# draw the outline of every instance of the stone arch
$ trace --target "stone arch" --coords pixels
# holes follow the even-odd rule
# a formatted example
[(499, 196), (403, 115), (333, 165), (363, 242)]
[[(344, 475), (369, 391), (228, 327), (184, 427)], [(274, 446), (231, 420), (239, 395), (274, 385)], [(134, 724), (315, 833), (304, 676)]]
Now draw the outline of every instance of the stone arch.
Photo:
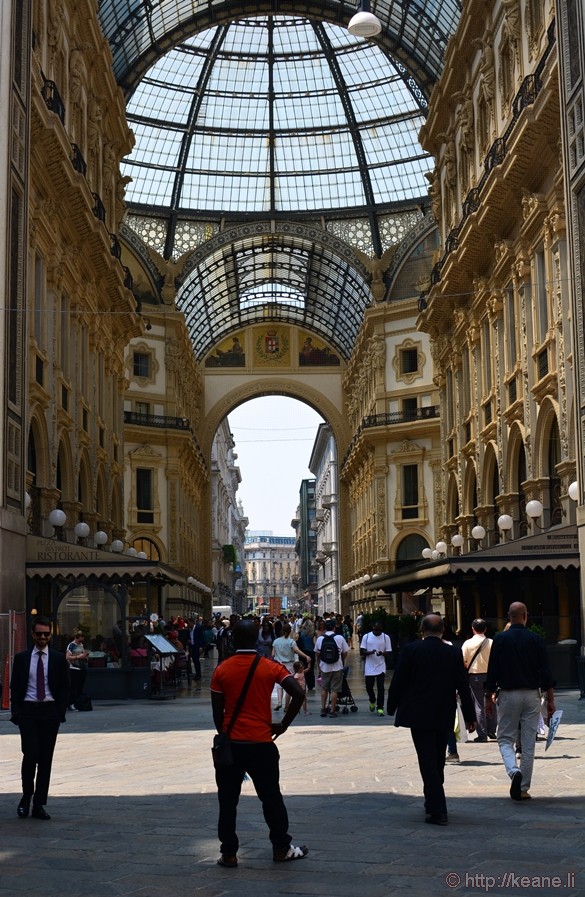
[[(390, 557), (395, 560), (396, 569), (408, 564), (412, 564), (421, 560), (421, 551), (427, 547), (435, 547), (429, 543), (428, 534), (423, 529), (413, 528), (405, 532), (399, 533), (393, 541), (390, 550)], [(407, 557), (403, 556), (405, 547), (409, 542), (412, 546), (416, 546), (416, 550), (409, 552)]]
[(446, 494), (446, 520), (448, 525), (454, 525), (461, 512), (459, 504), (459, 493), (457, 481), (455, 473), (451, 472), (448, 480)]
[[(30, 473), (34, 473), (34, 481), (29, 484), (27, 480), (27, 485), (34, 485), (38, 487), (47, 487), (50, 483), (50, 471), (48, 461), (50, 454), (48, 433), (44, 414), (41, 412), (32, 414), (29, 427), (27, 469)], [(34, 454), (35, 471), (29, 465), (31, 459), (31, 450)]]
[(462, 513), (469, 516), (474, 516), (476, 507), (478, 502), (477, 485), (477, 473), (475, 463), (470, 459), (467, 463), (464, 474), (463, 489), (463, 504)]
[(80, 504), (82, 512), (88, 513), (94, 511), (95, 501), (95, 495), (93, 487), (89, 458), (85, 449), (81, 455), (79, 464), (78, 487), (78, 500)]
[(57, 455), (55, 473), (55, 482), (61, 493), (61, 501), (71, 502), (76, 500), (77, 496), (77, 484), (75, 481), (75, 466), (73, 462), (70, 439), (68, 433), (63, 433), (60, 440)]
[[(229, 380), (224, 380), (227, 389), (206, 411), (201, 428), (198, 432), (198, 439), (206, 465), (210, 468), (213, 439), (220, 423), (233, 409), (249, 400), (269, 395), (281, 395), (304, 402), (324, 417), (331, 427), (335, 438), (340, 466), (350, 442), (350, 432), (341, 402), (337, 403), (315, 387), (292, 377), (267, 378), (250, 375), (245, 381), (229, 390)], [(340, 582), (346, 581), (352, 562), (350, 530), (349, 498), (347, 487), (340, 476), (339, 481), (339, 505), (340, 509), (339, 550)], [(201, 535), (201, 569), (203, 580), (211, 578), (211, 511), (209, 486), (205, 490), (201, 516), (205, 530)]]
[(104, 469), (102, 465), (100, 465), (97, 475), (96, 484), (96, 511), (100, 520), (108, 520), (110, 517), (110, 512), (108, 500), (107, 477)]
[(501, 490), (501, 486), (497, 458), (497, 448), (495, 442), (491, 441), (485, 447), (481, 492), (482, 496), (481, 503), (486, 509), (491, 507), (491, 520), (486, 510), (486, 519), (489, 523), (488, 529), (493, 532), (497, 540), (499, 537), (499, 529), (497, 525), (497, 519), (499, 516), (499, 507), (497, 503), (497, 499)]
[(213, 439), (222, 420), (238, 406), (251, 399), (269, 395), (281, 395), (304, 402), (309, 405), (326, 419), (333, 431), (336, 441), (339, 459), (341, 460), (349, 444), (350, 436), (348, 425), (343, 409), (339, 407), (321, 391), (307, 384), (283, 377), (269, 379), (253, 376), (236, 388), (228, 391), (211, 408), (207, 409), (203, 425), (198, 433), (199, 442), (207, 464), (210, 463)]
[(546, 397), (543, 401), (538, 416), (533, 443), (533, 474), (536, 478), (548, 476), (552, 473), (548, 470), (548, 444), (555, 425), (558, 433), (559, 409), (558, 402), (550, 397)]
[(520, 492), (520, 484), (518, 480), (518, 468), (521, 452), (525, 452), (525, 427), (516, 421), (511, 427), (508, 439), (507, 454), (504, 469), (503, 480), (503, 492)]

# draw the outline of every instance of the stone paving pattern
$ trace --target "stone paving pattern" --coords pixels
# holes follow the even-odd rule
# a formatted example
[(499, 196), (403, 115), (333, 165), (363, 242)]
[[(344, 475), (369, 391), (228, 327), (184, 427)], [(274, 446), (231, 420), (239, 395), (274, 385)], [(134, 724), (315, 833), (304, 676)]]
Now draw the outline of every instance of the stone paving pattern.
[(92, 713), (69, 713), (58, 738), (49, 801), (50, 822), (17, 819), (16, 808), (20, 795), (20, 740), (7, 712), (0, 712), (0, 894), (15, 897), (23, 893), (53, 897), (180, 897), (284, 895), (343, 897), (347, 895), (435, 897), (446, 894), (550, 894), (554, 888), (539, 885), (538, 876), (559, 876), (564, 897), (585, 895), (585, 747), (583, 736), (585, 705), (576, 690), (558, 693), (556, 706), (565, 712), (557, 738), (547, 753), (539, 742), (530, 802), (516, 803), (509, 798), (509, 786), (496, 743), (459, 745), (461, 764), (446, 767), (446, 786), (450, 823), (446, 828), (425, 824), (421, 782), (409, 731), (395, 728), (391, 719), (370, 714), (357, 658), (349, 680), (359, 710), (330, 721), (319, 718), (319, 697), (309, 696), (310, 716), (301, 715), (278, 743), (281, 754), (281, 777), (294, 843), (307, 843), (311, 852), (304, 861), (274, 865), (262, 812), (251, 783), (245, 783), (239, 808), (240, 866), (234, 870), (217, 867), (217, 801), (210, 752), (212, 725), (208, 686), (213, 661), (205, 661), (202, 685), (181, 688), (176, 699), (94, 703)]

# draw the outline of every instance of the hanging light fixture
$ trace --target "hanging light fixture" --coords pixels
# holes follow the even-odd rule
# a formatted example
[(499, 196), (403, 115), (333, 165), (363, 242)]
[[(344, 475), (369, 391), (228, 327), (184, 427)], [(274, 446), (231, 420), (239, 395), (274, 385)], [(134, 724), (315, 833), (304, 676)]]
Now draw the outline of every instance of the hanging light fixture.
[(369, 38), (375, 36), (381, 32), (382, 28), (380, 21), (375, 15), (371, 13), (369, 0), (358, 0), (357, 11), (348, 24), (348, 31), (353, 35), (358, 37)]

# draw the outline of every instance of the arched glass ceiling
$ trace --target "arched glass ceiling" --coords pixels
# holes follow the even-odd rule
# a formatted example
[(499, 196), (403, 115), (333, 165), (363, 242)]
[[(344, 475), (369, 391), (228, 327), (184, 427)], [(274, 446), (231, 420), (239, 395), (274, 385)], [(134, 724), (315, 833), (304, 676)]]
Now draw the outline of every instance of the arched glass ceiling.
[[(99, 13), (104, 33), (111, 45), (116, 77), (123, 88), (130, 94), (148, 68), (162, 53), (181, 42), (185, 37), (213, 24), (226, 22), (236, 16), (299, 14), (345, 26), (355, 9), (355, 4), (337, 0), (313, 0), (309, 3), (292, 0), (241, 0), (238, 4), (225, 0), (99, 0)], [(397, 55), (428, 96), (442, 69), (444, 52), (449, 38), (456, 28), (461, 9), (461, 0), (371, 0), (371, 8), (381, 21), (383, 33), (375, 40)]]
[[(302, 236), (257, 234), (241, 237), (221, 246), (201, 260), (183, 283), (176, 300), (177, 307), (184, 312), (197, 358), (203, 358), (212, 347), (230, 333), (256, 322), (279, 321), (298, 325), (320, 334), (345, 358), (349, 357), (370, 296), (369, 286), (365, 275), (358, 267), (343, 259), (328, 246)], [(254, 299), (261, 301), (260, 316), (258, 303)]]
[[(189, 213), (213, 219), (227, 215), (317, 214), (350, 209), (370, 217), (374, 251), (381, 256), (382, 248), (376, 218), (381, 209), (427, 196), (425, 174), (433, 165), (418, 143), (418, 133), (424, 121), (425, 100), (399, 65), (378, 47), (351, 35), (346, 29), (308, 20), (272, 16), (242, 20), (202, 31), (168, 52), (150, 68), (127, 105), (128, 120), (136, 136), (136, 145), (123, 166), (123, 174), (132, 178), (125, 196), (131, 208), (177, 217)], [(164, 255), (174, 255), (172, 223)]]

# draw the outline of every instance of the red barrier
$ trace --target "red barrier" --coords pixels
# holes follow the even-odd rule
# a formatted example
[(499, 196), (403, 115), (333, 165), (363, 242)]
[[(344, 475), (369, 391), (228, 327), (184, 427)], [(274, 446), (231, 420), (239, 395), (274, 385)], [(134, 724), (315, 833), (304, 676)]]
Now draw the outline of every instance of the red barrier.
[(10, 661), (8, 655), (5, 659), (4, 667), (4, 671), (2, 679), (2, 710), (7, 710), (10, 708), (9, 687)]

